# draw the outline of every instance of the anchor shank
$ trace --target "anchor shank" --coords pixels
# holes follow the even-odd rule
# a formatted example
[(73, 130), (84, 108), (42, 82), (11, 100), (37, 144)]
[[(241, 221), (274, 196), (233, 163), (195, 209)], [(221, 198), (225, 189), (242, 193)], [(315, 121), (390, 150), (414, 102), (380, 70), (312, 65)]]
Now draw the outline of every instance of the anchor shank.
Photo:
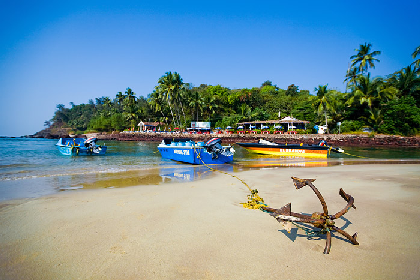
[(290, 208), (288, 203), (286, 206), (280, 209), (277, 209), (263, 206), (261, 209), (270, 213), (274, 214), (273, 216), (282, 220), (286, 220), (299, 222), (315, 224), (324, 224), (325, 220), (324, 219), (320, 219), (312, 218), (312, 216), (298, 213), (290, 212)]
[(293, 216), (277, 215), (276, 214), (275, 218), (282, 221), (288, 221), (295, 222), (308, 223), (316, 225), (325, 223), (325, 220), (321, 219), (313, 219), (308, 217), (306, 218), (301, 218)]
[(320, 201), (323, 208), (324, 216), (327, 217), (328, 215), (328, 211), (326, 203), (323, 197), (317, 188), (309, 181), (307, 181), (307, 185), (310, 186), (317, 196)]

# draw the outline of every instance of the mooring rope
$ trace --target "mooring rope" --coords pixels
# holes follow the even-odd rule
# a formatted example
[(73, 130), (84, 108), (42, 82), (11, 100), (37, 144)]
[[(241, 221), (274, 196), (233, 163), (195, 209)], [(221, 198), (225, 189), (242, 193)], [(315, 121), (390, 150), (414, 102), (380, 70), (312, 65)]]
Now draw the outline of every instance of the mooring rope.
[(219, 172), (223, 174), (225, 174), (237, 179), (238, 180), (247, 187), (251, 194), (249, 195), (248, 196), (248, 202), (244, 203), (239, 203), (242, 204), (244, 208), (253, 209), (258, 209), (262, 210), (261, 207), (268, 207), (268, 205), (264, 203), (264, 200), (258, 195), (258, 191), (257, 189), (253, 189), (243, 180), (236, 176), (226, 172), (215, 169), (206, 164), (201, 157), (200, 153), (194, 148), (194, 153), (196, 153), (198, 158), (202, 163), (204, 165), (211, 170), (215, 172)]
[[(355, 157), (362, 158), (369, 158), (367, 157), (355, 155), (348, 153), (347, 153), (343, 151), (344, 152), (340, 152), (340, 153)], [(331, 150), (335, 149), (331, 146), (327, 146), (329, 149), (328, 153), (331, 153)]]
[[(251, 209), (258, 209), (264, 212), (269, 212), (260, 207), (269, 207), (264, 201), (258, 194), (258, 189), (252, 189), (245, 181), (238, 177), (229, 173), (213, 168), (206, 164), (201, 157), (200, 153), (193, 148), (194, 151), (197, 155), (197, 157), (202, 163), (205, 166), (210, 170), (214, 172), (219, 172), (230, 176), (238, 180), (247, 187), (251, 194), (248, 197), (248, 202), (244, 203), (240, 203), (244, 208)], [(328, 231), (330, 231), (328, 227), (320, 230), (315, 230), (301, 226), (295, 222), (290, 222), (299, 229), (305, 232), (308, 237), (314, 237), (319, 235), (324, 234)]]
[(369, 157), (360, 156), (351, 154), (344, 152), (342, 153), (344, 154), (355, 157), (362, 158), (367, 158)]

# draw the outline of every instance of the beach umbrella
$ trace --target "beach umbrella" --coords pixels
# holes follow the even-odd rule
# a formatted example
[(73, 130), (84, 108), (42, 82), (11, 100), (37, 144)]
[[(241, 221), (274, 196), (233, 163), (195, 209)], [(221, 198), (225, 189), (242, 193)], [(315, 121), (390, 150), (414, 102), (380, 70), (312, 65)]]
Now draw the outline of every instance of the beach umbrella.
[(243, 129), (243, 126), (238, 126), (238, 129)]
[(218, 130), (219, 130), (222, 128), (220, 127), (215, 128)]
[(226, 129), (232, 129), (232, 127), (231, 126), (227, 126)]

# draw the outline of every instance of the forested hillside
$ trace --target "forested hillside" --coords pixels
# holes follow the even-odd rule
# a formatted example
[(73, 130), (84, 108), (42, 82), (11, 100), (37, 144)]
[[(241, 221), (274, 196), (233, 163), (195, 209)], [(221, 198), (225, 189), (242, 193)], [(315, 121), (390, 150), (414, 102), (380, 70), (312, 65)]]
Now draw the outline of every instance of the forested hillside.
[(239, 122), (245, 121), (278, 119), (279, 110), (282, 117), (290, 115), (298, 119), (309, 121), (308, 132), (313, 132), (312, 127), (316, 124), (328, 124), (330, 133), (338, 132), (337, 122), (341, 122), (341, 132), (359, 131), (364, 127), (369, 127), (379, 133), (404, 135), (408, 136), (417, 134), (420, 129), (420, 46), (412, 52), (413, 63), (384, 77), (372, 77), (369, 71), (379, 63), (380, 51), (372, 51), (372, 45), (366, 43), (355, 50), (356, 54), (350, 57), (351, 66), (342, 78), (346, 83), (346, 92), (328, 88), (328, 85), (320, 85), (314, 89), (315, 95), (311, 95), (307, 89), (299, 89), (299, 85), (292, 84), (286, 89), (282, 89), (268, 81), (250, 89), (231, 89), (218, 85), (205, 85), (195, 86), (183, 81), (179, 73), (168, 72), (158, 79), (155, 90), (146, 97), (137, 97), (134, 91), (130, 88), (111, 97), (103, 96), (84, 104), (76, 105), (71, 103), (69, 109), (60, 103), (52, 119), (45, 122), (46, 126), (66, 128), (73, 133), (79, 134), (89, 131), (121, 131), (137, 127), (138, 121), (159, 121), (167, 128), (188, 128), (191, 121), (210, 121), (213, 127), (235, 126)]

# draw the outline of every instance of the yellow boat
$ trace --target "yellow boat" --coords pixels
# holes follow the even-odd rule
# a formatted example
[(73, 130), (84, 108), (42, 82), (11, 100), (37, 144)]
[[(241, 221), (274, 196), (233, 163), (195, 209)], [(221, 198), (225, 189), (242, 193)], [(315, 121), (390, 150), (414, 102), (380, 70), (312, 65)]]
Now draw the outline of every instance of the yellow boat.
[(258, 143), (236, 143), (240, 146), (248, 150), (261, 154), (271, 155), (286, 156), (300, 157), (321, 158), (327, 158), (330, 152), (342, 153), (345, 151), (339, 148), (335, 148), (327, 145), (327, 144), (323, 139), (318, 145), (302, 144), (282, 144), (271, 142), (266, 140), (260, 139)]

